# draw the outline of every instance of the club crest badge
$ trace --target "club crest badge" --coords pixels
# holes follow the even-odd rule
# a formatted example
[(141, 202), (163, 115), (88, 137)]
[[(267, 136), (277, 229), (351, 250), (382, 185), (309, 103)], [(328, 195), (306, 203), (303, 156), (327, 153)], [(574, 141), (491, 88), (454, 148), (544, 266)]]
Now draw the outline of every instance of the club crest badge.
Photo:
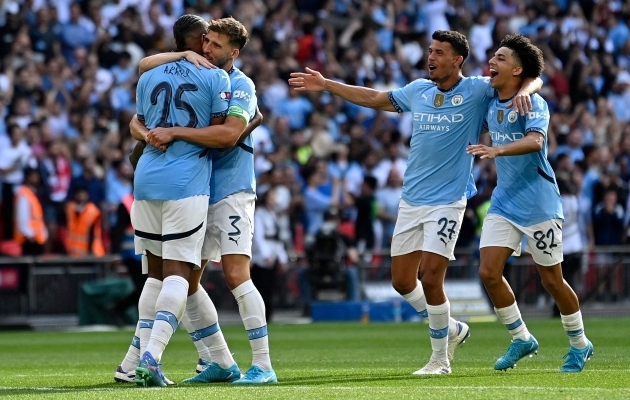
[(515, 111), (511, 111), (508, 115), (508, 121), (511, 123), (517, 122), (516, 121), (518, 117), (517, 113)]
[(439, 107), (443, 105), (444, 103), (445, 98), (444, 94), (439, 93), (435, 95), (434, 101), (434, 105), (435, 107)]
[(497, 122), (500, 124), (502, 124), (504, 120), (504, 110), (497, 110)]
[(452, 105), (454, 106), (458, 106), (462, 104), (463, 102), (463, 96), (458, 94), (454, 96), (453, 96), (451, 100)]

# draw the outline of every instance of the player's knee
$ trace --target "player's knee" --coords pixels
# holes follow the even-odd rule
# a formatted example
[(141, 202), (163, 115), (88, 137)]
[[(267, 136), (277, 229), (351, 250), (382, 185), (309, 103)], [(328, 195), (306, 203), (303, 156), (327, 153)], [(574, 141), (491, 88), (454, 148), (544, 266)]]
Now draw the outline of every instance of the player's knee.
[(415, 281), (412, 282), (408, 280), (404, 280), (397, 277), (392, 276), (392, 285), (393, 287), (399, 294), (404, 295), (409, 293), (415, 289), (416, 283)]
[(502, 274), (495, 271), (487, 265), (482, 264), (479, 269), (479, 274), (480, 278), (485, 286), (489, 285), (498, 284), (502, 279)]
[(250, 279), (249, 268), (245, 267), (239, 267), (235, 266), (230, 268), (224, 268), (224, 274), (226, 282), (229, 288), (233, 289), (237, 287), (246, 281)]
[(564, 289), (565, 284), (563, 278), (558, 278), (554, 276), (541, 276), (541, 282), (544, 288), (550, 293), (558, 293)]

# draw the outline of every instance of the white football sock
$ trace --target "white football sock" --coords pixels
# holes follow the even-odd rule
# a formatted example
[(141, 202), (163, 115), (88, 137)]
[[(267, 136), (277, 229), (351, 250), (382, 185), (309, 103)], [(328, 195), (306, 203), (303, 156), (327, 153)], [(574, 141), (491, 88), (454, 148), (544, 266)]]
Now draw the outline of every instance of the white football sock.
[(585, 335), (581, 311), (577, 311), (576, 313), (569, 315), (561, 315), (561, 319), (564, 329), (569, 337), (570, 343), (571, 346), (578, 349), (584, 349), (587, 345), (587, 339)]
[(191, 324), (195, 331), (191, 336), (196, 344), (201, 343), (208, 353), (209, 358), (200, 356), (200, 358), (210, 360), (217, 363), (223, 368), (230, 368), (235, 362), (229, 350), (218, 322), (218, 316), (216, 308), (204, 288), (200, 288), (194, 294), (188, 297), (186, 308), (186, 313)]
[(495, 308), (495, 312), (500, 320), (507, 328), (513, 339), (520, 339), (527, 342), (531, 336), (524, 322), (521, 317), (521, 313), (515, 301), (513, 304), (507, 307), (499, 309)]
[(139, 327), (139, 323), (136, 327), (136, 331), (126, 355), (124, 359), (121, 364), (121, 369), (126, 372), (135, 371), (135, 367), (138, 366), (140, 350), (140, 340), (138, 335)]
[(138, 305), (139, 319), (137, 326), (137, 330), (140, 343), (138, 357), (141, 357), (146, 350), (150, 338), (156, 311), (155, 306), (163, 284), (163, 282), (154, 278), (147, 278), (140, 297)]
[[(200, 340), (195, 340), (196, 336), (196, 331), (192, 325), (187, 312), (185, 312), (181, 320), (181, 323), (185, 328), (191, 337), (196, 348), (197, 349), (199, 358), (206, 361), (212, 361), (209, 350), (205, 344)], [(190, 300), (190, 295), (187, 304), (187, 308)]]
[(447, 351), (450, 313), (450, 304), (448, 300), (446, 302), (440, 305), (433, 306), (427, 304), (427, 308), (430, 332), (430, 339), (433, 353), (431, 358), (442, 361), (448, 364)]
[(263, 299), (251, 280), (249, 280), (236, 287), (232, 292), (237, 302), (240, 314), (249, 339), (253, 355), (252, 364), (260, 367), (264, 370), (268, 371), (272, 369), (269, 352), (267, 325), (265, 314), (265, 305)]
[(421, 282), (417, 280), (416, 288), (409, 293), (402, 296), (422, 317), (426, 318), (428, 317), (426, 300)]
[(172, 275), (164, 279), (162, 289), (155, 305), (155, 319), (149, 342), (146, 351), (150, 353), (156, 361), (160, 361), (163, 352), (171, 337), (176, 330), (185, 310), (188, 288), (189, 285), (187, 280), (180, 276)]

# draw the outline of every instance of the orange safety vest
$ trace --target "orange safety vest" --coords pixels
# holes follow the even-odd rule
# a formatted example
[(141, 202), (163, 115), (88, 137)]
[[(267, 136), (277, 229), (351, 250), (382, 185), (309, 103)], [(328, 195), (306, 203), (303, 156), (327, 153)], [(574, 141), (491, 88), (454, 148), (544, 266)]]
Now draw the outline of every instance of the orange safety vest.
[[(16, 205), (22, 196), (26, 198), (30, 205), (30, 212), (31, 212), (29, 224), (34, 233), (34, 237), (33, 238), (36, 243), (42, 245), (46, 242), (48, 234), (46, 228), (43, 217), (43, 210), (40, 201), (32, 190), (27, 185), (22, 185), (17, 190), (15, 199)], [(16, 218), (14, 229), (14, 239), (20, 246), (29, 239), (22, 235), (18, 228), (18, 223)]]
[[(105, 255), (105, 249), (102, 240), (101, 215), (100, 210), (92, 203), (87, 203), (80, 214), (76, 213), (77, 204), (74, 202), (69, 202), (67, 206), (67, 212), (68, 234), (66, 240), (66, 249), (69, 255), (79, 257), (88, 255), (90, 252), (94, 255), (99, 257)], [(89, 243), (90, 237), (90, 231), (92, 227), (94, 235), (91, 248)]]

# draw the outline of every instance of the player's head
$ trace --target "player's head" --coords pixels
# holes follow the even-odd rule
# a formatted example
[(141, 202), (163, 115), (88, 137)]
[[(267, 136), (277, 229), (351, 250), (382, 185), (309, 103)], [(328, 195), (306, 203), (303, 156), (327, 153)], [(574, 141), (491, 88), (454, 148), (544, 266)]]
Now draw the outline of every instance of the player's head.
[(190, 50), (202, 55), (202, 36), (207, 32), (208, 26), (208, 22), (196, 15), (190, 14), (185, 14), (178, 18), (173, 26), (173, 33), (175, 40), (177, 51), (183, 51)]
[(536, 46), (525, 36), (518, 34), (506, 36), (500, 43), (499, 48), (489, 62), (491, 77), (491, 85), (495, 88), (500, 88), (507, 83), (517, 80), (519, 82), (524, 78), (535, 78), (540, 76), (544, 69), (544, 60), (542, 51)]
[(208, 32), (204, 38), (203, 52), (206, 58), (217, 67), (224, 68), (228, 62), (237, 58), (241, 50), (246, 44), (249, 39), (249, 34), (244, 26), (238, 21), (231, 17), (213, 20), (210, 22)]
[(454, 75), (459, 75), (463, 64), (469, 53), (469, 45), (465, 36), (458, 32), (454, 31), (446, 31), (438, 30), (433, 33), (432, 38), (433, 40), (429, 48), (428, 64), (429, 70), (429, 76), (431, 80), (437, 83), (445, 82)]

